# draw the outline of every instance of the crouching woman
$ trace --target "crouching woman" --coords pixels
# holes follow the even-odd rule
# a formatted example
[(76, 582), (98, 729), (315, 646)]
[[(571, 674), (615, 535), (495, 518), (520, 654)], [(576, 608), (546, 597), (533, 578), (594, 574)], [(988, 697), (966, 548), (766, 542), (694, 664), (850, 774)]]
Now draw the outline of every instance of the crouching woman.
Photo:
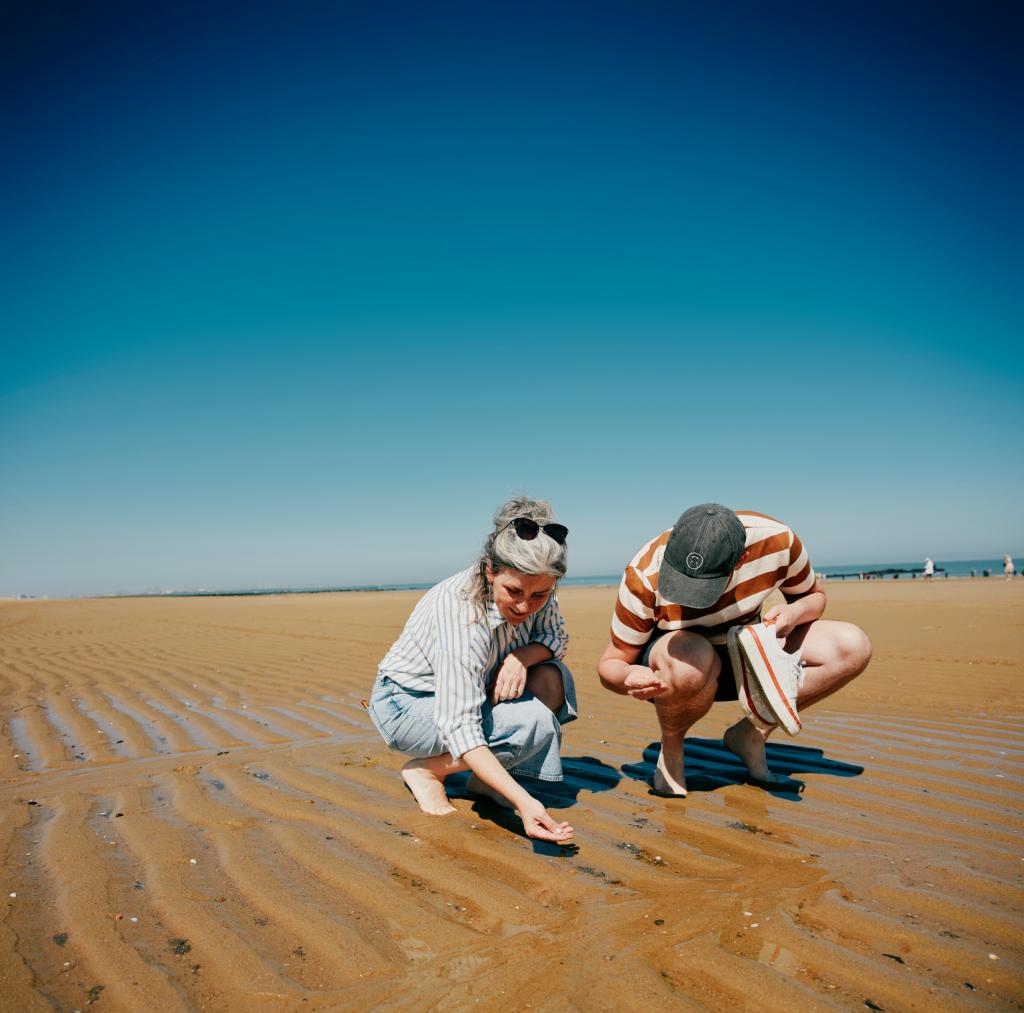
[(517, 809), (529, 837), (552, 841), (567, 841), (574, 833), (570, 824), (553, 819), (512, 775), (517, 774), (554, 782), (562, 779), (560, 751), (561, 725), (577, 717), (575, 690), (571, 674), (562, 661), (568, 642), (553, 590), (566, 571), (566, 527), (553, 522), (551, 506), (545, 502), (518, 497), (501, 506), (477, 563), (432, 587), (417, 604), (398, 639), (381, 662), (370, 702), (370, 715), (388, 746), (411, 757), (400, 774), (423, 811), (437, 816), (454, 812), (443, 783), (449, 774), (470, 770), (469, 789)]

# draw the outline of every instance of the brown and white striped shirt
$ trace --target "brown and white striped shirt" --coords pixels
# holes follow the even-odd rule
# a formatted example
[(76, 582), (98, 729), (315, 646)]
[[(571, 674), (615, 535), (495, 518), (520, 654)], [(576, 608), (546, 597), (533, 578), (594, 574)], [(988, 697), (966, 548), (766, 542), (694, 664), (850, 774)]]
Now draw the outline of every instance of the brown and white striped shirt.
[(664, 553), (671, 533), (671, 528), (643, 546), (625, 569), (611, 623), (611, 640), (619, 649), (627, 651), (642, 648), (656, 632), (692, 629), (715, 643), (725, 643), (729, 627), (757, 621), (764, 599), (777, 587), (790, 599), (802, 597), (815, 589), (815, 575), (803, 545), (793, 530), (771, 517), (750, 511), (735, 511), (746, 531), (746, 557), (735, 570), (719, 599), (710, 608), (694, 609), (667, 601), (658, 594), (658, 579)]

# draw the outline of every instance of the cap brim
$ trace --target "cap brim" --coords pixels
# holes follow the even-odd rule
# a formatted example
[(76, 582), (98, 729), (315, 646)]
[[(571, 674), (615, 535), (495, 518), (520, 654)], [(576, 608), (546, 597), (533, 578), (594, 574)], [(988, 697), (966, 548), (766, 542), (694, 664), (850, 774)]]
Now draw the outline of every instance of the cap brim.
[(731, 576), (693, 578), (682, 573), (663, 560), (659, 573), (658, 586), (658, 594), (665, 600), (694, 609), (705, 609), (715, 604), (725, 589)]

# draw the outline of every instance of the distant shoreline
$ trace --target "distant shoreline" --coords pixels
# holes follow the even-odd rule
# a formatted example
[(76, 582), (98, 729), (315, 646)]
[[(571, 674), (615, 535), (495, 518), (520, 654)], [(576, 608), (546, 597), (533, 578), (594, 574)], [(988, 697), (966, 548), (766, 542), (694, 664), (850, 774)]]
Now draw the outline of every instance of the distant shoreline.
[[(104, 598), (149, 597), (250, 597), (295, 594), (322, 594), (359, 592), (426, 591), (438, 581), (325, 587), (222, 590), (181, 590), (90, 596)], [(824, 580), (857, 580), (861, 574), (872, 580), (924, 579), (923, 567), (905, 563), (879, 563), (881, 564), (847, 565), (820, 568), (816, 571)], [(985, 570), (989, 570), (988, 579), (1003, 578), (1002, 560), (962, 560), (936, 564), (935, 580), (956, 579), (986, 579)], [(560, 585), (568, 587), (615, 587), (621, 579), (621, 575), (598, 575), (563, 578)]]
[[(0, 596), (1, 600), (90, 599), (216, 597), (260, 597), (278, 595), (402, 591), (425, 591), (439, 581), (309, 587), (282, 587), (227, 589), (183, 589), (74, 595), (18, 595)], [(923, 579), (923, 563), (913, 562), (850, 564), (816, 567), (816, 572), (827, 581), (857, 580), (862, 573), (874, 580)], [(1003, 579), (1003, 559), (935, 561), (936, 571), (934, 580), (984, 578), (986, 569), (990, 579)], [(622, 574), (565, 577), (560, 584), (566, 587), (613, 587), (618, 585)], [(1017, 576), (1024, 576), (1018, 566)]]

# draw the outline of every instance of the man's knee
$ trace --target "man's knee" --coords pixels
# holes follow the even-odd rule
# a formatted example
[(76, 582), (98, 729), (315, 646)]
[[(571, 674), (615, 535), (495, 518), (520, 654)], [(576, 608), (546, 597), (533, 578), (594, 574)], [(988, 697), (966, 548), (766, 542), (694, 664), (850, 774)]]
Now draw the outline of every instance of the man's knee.
[(834, 647), (838, 660), (844, 669), (854, 676), (860, 674), (867, 666), (871, 659), (872, 653), (872, 644), (866, 633), (860, 628), (853, 624), (847, 623), (839, 623), (835, 632)]
[(657, 676), (669, 684), (673, 695), (692, 696), (702, 692), (710, 682), (716, 681), (721, 668), (721, 663), (715, 650), (707, 639), (698, 635), (681, 631), (666, 638), (652, 651), (651, 666)]

